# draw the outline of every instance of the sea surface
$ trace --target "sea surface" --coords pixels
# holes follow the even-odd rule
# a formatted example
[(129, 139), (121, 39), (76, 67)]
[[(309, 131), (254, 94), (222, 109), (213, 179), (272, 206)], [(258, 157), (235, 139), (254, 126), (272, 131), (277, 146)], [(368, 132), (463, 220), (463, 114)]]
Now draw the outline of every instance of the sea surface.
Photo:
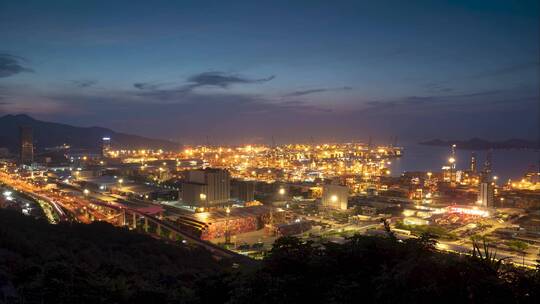
[[(404, 146), (403, 156), (393, 160), (390, 168), (392, 175), (397, 176), (406, 171), (440, 171), (443, 165), (448, 165), (448, 159), (451, 153), (450, 147), (440, 147), (413, 144)], [(538, 171), (540, 155), (539, 151), (531, 150), (492, 150), (492, 167), (493, 175), (498, 176), (500, 181), (506, 181), (509, 179), (518, 179), (533, 168)], [(469, 168), (472, 150), (458, 150), (456, 152), (456, 165), (458, 170), (467, 169)], [(486, 158), (487, 150), (476, 151), (477, 169), (481, 170)]]

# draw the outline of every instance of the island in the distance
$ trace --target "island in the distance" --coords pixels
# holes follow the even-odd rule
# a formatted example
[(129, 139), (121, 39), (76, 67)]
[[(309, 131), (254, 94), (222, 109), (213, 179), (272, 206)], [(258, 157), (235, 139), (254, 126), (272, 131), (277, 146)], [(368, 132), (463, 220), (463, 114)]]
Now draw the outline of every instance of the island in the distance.
[(476, 150), (501, 149), (539, 149), (540, 145), (538, 141), (529, 140), (521, 139), (510, 139), (502, 141), (490, 141), (478, 138), (473, 138), (468, 140), (445, 140), (437, 139), (421, 142), (420, 143), (421, 145), (436, 146), (449, 146), (455, 144), (459, 149)]

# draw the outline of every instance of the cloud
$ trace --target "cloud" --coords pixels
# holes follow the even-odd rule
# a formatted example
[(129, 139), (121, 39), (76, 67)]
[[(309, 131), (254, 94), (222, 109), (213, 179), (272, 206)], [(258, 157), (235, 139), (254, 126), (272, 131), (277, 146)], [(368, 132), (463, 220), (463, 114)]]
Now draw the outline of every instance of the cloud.
[(20, 61), (27, 61), (22, 57), (13, 55), (5, 53), (0, 53), (0, 78), (12, 76), (24, 72), (33, 72), (33, 70), (25, 67), (21, 65)]
[(142, 90), (157, 90), (160, 86), (160, 84), (153, 83), (147, 82), (140, 82), (138, 83), (134, 83), (133, 86), (134, 87), (137, 89)]
[[(180, 140), (185, 143), (197, 143), (209, 136), (222, 143), (244, 143), (251, 138), (261, 137), (268, 139), (274, 136), (280, 141), (301, 140), (315, 135), (318, 140), (349, 140), (372, 135), (379, 138), (397, 136), (401, 138), (436, 137), (446, 134), (470, 135), (471, 130), (475, 130), (474, 135), (496, 134), (512, 135), (530, 128), (535, 120), (531, 110), (532, 98), (517, 100), (531, 95), (529, 91), (476, 91), (465, 94), (415, 95), (384, 100), (360, 101), (345, 109), (331, 105), (320, 105), (300, 100), (283, 100), (262, 95), (240, 93), (218, 90), (199, 90), (181, 93), (167, 92), (169, 100), (163, 100), (153, 95), (141, 96), (142, 93), (155, 93), (132, 89), (119, 91), (113, 90), (91, 90), (83, 92), (71, 91), (65, 94), (55, 93), (22, 96), (10, 99), (14, 104), (0, 106), (0, 112), (13, 113), (25, 112), (44, 119), (85, 126), (95, 125), (109, 127), (120, 131), (168, 139)], [(499, 125), (503, 116), (510, 123)], [(201, 120), (213, 122), (201, 125)]]
[(308, 104), (302, 101), (286, 101), (278, 104), (278, 106), (282, 108), (283, 109), (297, 111), (301, 111), (304, 113), (310, 112), (313, 113), (329, 113), (333, 111), (330, 109), (317, 106)]
[(317, 93), (329, 92), (334, 91), (341, 91), (352, 90), (352, 87), (346, 86), (342, 87), (330, 88), (321, 88), (305, 90), (297, 91), (293, 92), (283, 95), (285, 97), (293, 97), (307, 95)]
[(236, 84), (247, 84), (262, 83), (267, 82), (275, 78), (273, 75), (266, 78), (252, 79), (237, 75), (229, 74), (222, 72), (206, 72), (198, 74), (192, 76), (187, 79), (190, 83), (184, 87), (189, 90), (197, 87), (204, 86), (212, 86), (216, 87), (227, 88), (231, 85)]
[(512, 74), (520, 71), (535, 68), (539, 68), (540, 62), (536, 61), (531, 61), (529, 62), (525, 62), (517, 64), (501, 67), (492, 70), (479, 73), (472, 75), (471, 78), (475, 78), (494, 77), (503, 75)]
[(454, 89), (450, 87), (446, 86), (442, 83), (432, 82), (425, 84), (425, 87), (428, 91), (433, 92), (441, 92), (446, 93), (454, 91)]
[(84, 88), (93, 86), (93, 85), (97, 84), (97, 81), (93, 80), (75, 80), (71, 81), (71, 83), (80, 88)]
[[(213, 91), (209, 92), (195, 91), (185, 91), (181, 88), (135, 91), (100, 91), (90, 95), (86, 94), (54, 94), (47, 97), (51, 100), (70, 103), (70, 111), (90, 114), (93, 110), (88, 109), (101, 109), (101, 106), (109, 108), (113, 112), (126, 112), (141, 108), (143, 113), (150, 113), (157, 109), (162, 110), (166, 108), (178, 110), (182, 110), (182, 115), (189, 113), (194, 113), (199, 110), (207, 115), (214, 113), (222, 118), (231, 116), (267, 113), (300, 113), (304, 114), (330, 112), (328, 109), (300, 101), (281, 101), (255, 94), (244, 94), (229, 92)], [(153, 88), (145, 83), (140, 83), (139, 88)]]
[(271, 76), (266, 78), (252, 79), (241, 76), (219, 72), (204, 72), (189, 77), (186, 84), (180, 86), (164, 89), (158, 89), (165, 84), (161, 83), (143, 82), (134, 83), (133, 86), (137, 89), (144, 91), (136, 94), (138, 96), (157, 99), (162, 101), (169, 100), (178, 100), (186, 95), (186, 94), (193, 93), (193, 90), (199, 87), (215, 87), (227, 89), (234, 84), (254, 84), (267, 82), (275, 78), (275, 76)]
[(389, 100), (378, 100), (365, 102), (366, 107), (360, 110), (359, 113), (384, 113), (388, 110), (398, 110), (406, 112), (413, 111), (432, 111), (436, 112), (443, 111), (462, 111), (467, 112), (475, 109), (487, 112), (492, 109), (493, 105), (506, 106), (517, 106), (517, 104), (526, 104), (538, 97), (536, 93), (530, 89), (517, 87), (512, 89), (502, 90), (488, 90), (461, 94), (441, 95), (411, 96)]

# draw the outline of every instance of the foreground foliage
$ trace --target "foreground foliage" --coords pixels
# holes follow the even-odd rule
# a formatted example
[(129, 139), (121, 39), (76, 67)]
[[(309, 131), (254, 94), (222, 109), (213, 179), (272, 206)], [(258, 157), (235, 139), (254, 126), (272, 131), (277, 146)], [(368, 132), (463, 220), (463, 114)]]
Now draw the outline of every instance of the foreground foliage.
[(216, 262), (206, 250), (168, 245), (158, 240), (123, 229), (119, 229), (105, 223), (50, 225), (44, 221), (37, 221), (14, 212), (0, 210), (0, 301), (20, 303), (157, 303), (186, 301), (195, 298), (193, 291), (198, 278), (224, 270), (227, 266)]
[(402, 243), (393, 238), (354, 236), (346, 244), (340, 245), (330, 243), (318, 244), (289, 237), (279, 239), (267, 256), (256, 268), (233, 273), (229, 264), (215, 262), (206, 251), (164, 244), (157, 240), (103, 224), (54, 226), (0, 211), (0, 303), (11, 287), (15, 292), (9, 300), (16, 303), (428, 303), (539, 303), (540, 276), (538, 271), (515, 268), (501, 263), (482, 248), (473, 256), (461, 256), (436, 252), (432, 236), (428, 235)]

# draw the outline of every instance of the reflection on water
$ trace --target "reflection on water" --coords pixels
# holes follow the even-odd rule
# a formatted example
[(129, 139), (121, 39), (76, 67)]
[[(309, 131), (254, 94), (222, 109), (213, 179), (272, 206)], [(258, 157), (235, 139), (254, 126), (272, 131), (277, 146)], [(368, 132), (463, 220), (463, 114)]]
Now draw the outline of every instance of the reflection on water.
[[(404, 146), (404, 154), (401, 158), (393, 160), (391, 167), (394, 176), (406, 171), (440, 171), (442, 166), (448, 164), (448, 159), (450, 155), (450, 147), (439, 147), (425, 146), (416, 144)], [(493, 174), (499, 176), (501, 180), (505, 181), (510, 178), (515, 179), (520, 178), (525, 172), (534, 168), (538, 171), (539, 157), (539, 152), (532, 150), (493, 150), (492, 161)], [(458, 170), (467, 169), (469, 166), (472, 150), (457, 150), (457, 166)], [(487, 151), (481, 150), (476, 152), (477, 168), (481, 169), (485, 159)]]

